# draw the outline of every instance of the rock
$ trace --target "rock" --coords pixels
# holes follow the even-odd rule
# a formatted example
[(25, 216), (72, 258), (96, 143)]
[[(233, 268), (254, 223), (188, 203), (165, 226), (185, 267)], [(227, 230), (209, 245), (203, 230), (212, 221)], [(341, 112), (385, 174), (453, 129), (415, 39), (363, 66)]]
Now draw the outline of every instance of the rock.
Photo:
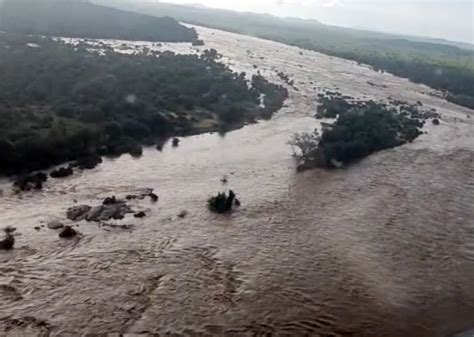
[(58, 221), (53, 221), (49, 223), (48, 222), (47, 227), (50, 229), (55, 230), (59, 229), (64, 228), (64, 224)]
[(239, 199), (235, 199), (234, 201), (234, 205), (238, 207), (242, 206), (241, 205), (241, 203)]
[(181, 141), (177, 138), (173, 138), (172, 142), (172, 146), (174, 147), (178, 147), (180, 142)]
[(103, 204), (104, 205), (110, 205), (117, 204), (118, 202), (115, 196), (111, 196), (113, 197), (108, 197), (104, 199)]
[(221, 181), (223, 184), (227, 184), (228, 183), (228, 179), (225, 175), (221, 180)]
[(178, 216), (178, 217), (182, 219), (186, 217), (188, 213), (187, 211), (183, 211), (179, 213)]
[(50, 175), (51, 178), (64, 178), (70, 176), (74, 173), (73, 170), (74, 169), (70, 166), (68, 167), (62, 167), (58, 169), (51, 172)]
[(143, 155), (143, 151), (142, 147), (138, 144), (134, 144), (130, 150), (129, 153), (132, 157), (137, 158), (141, 157)]
[(67, 217), (69, 220), (76, 221), (84, 220), (87, 214), (91, 209), (91, 207), (87, 205), (79, 205), (81, 206), (76, 206), (72, 207), (67, 210)]
[(440, 120), (436, 118), (432, 120), (432, 124), (435, 125), (440, 125)]
[(146, 213), (144, 212), (137, 212), (139, 213), (135, 213), (134, 216), (136, 218), (142, 218), (146, 217)]
[(81, 169), (91, 169), (95, 168), (98, 164), (102, 163), (102, 159), (100, 156), (96, 155), (92, 155), (92, 156), (82, 158), (78, 160), (71, 166), (75, 167), (79, 167)]
[(43, 185), (43, 183), (47, 181), (47, 176), (44, 172), (40, 172), (35, 174), (23, 176), (18, 177), (14, 182), (14, 186), (19, 188), (22, 191), (29, 191), (33, 189), (38, 190), (42, 189)]
[(158, 144), (156, 147), (157, 150), (161, 152), (162, 151), (163, 151), (164, 144)]
[(159, 198), (155, 193), (151, 192), (148, 195), (151, 199), (153, 202), (157, 202), (159, 199)]
[(0, 250), (9, 250), (13, 249), (15, 242), (15, 238), (10, 233), (6, 233), (5, 237), (4, 239), (0, 241)]
[(59, 237), (62, 238), (69, 238), (73, 237), (77, 235), (77, 231), (71, 227), (69, 226), (65, 226), (61, 232), (59, 233)]
[(203, 40), (199, 39), (196, 40), (192, 42), (192, 46), (204, 46), (205, 44)]
[(86, 215), (85, 218), (88, 221), (98, 222), (103, 221), (107, 221), (111, 219), (120, 220), (124, 218), (127, 213), (134, 213), (129, 206), (124, 203), (116, 203), (118, 204), (107, 205), (103, 205), (91, 208)]
[(36, 226), (33, 228), (37, 231), (40, 231), (41, 229), (41, 227), (40, 226)]

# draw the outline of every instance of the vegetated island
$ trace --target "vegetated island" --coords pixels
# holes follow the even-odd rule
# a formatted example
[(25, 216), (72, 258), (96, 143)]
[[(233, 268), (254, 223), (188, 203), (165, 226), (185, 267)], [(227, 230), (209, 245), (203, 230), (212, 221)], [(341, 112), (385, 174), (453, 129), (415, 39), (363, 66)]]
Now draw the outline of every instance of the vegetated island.
[(198, 35), (194, 29), (185, 27), (170, 17), (158, 17), (119, 10), (114, 8), (97, 5), (80, 0), (4, 0), (0, 5), (0, 30), (22, 34), (105, 39), (136, 40), (170, 42), (198, 42)]
[(328, 95), (320, 94), (318, 111), (315, 117), (319, 119), (333, 119), (332, 123), (323, 123), (322, 133), (316, 130), (312, 133), (301, 133), (293, 135), (289, 142), (301, 163), (297, 170), (303, 170), (317, 167), (328, 168), (339, 168), (382, 150), (396, 147), (413, 141), (422, 133), (421, 129), (427, 119), (432, 119), (433, 124), (438, 124), (440, 116), (435, 110), (427, 110), (422, 107), (421, 102), (417, 104), (411, 104), (399, 101), (391, 101), (390, 104), (372, 101), (359, 101), (336, 92)]
[(158, 16), (168, 15), (182, 22), (263, 38), (370, 65), (376, 70), (389, 72), (417, 83), (422, 83), (445, 93), (445, 97), (448, 101), (474, 109), (474, 48), (457, 43), (426, 38), (420, 38), (373, 32), (325, 25), (315, 20), (306, 20), (294, 18), (279, 18), (264, 14), (243, 13), (203, 7), (177, 5), (161, 2), (118, 0), (95, 0), (96, 2)]
[[(43, 169), (62, 163), (86, 157), (93, 157), (93, 163), (79, 161), (78, 166), (93, 167), (100, 159), (95, 159), (97, 155), (108, 155), (117, 156), (123, 153), (141, 154), (141, 145), (159, 144), (169, 137), (214, 131), (235, 129), (261, 118), (268, 118), (281, 107), (289, 94), (285, 88), (268, 82), (261, 76), (253, 76), (250, 86), (245, 73), (235, 73), (218, 61), (219, 55), (216, 50), (206, 50), (200, 55), (179, 55), (169, 52), (144, 52), (138, 55), (120, 54), (104, 44), (97, 46), (96, 42), (67, 45), (51, 38), (19, 35), (10, 33), (0, 33), (0, 124), (0, 174), (14, 174)], [(101, 52), (90, 51), (93, 47), (100, 48)]]

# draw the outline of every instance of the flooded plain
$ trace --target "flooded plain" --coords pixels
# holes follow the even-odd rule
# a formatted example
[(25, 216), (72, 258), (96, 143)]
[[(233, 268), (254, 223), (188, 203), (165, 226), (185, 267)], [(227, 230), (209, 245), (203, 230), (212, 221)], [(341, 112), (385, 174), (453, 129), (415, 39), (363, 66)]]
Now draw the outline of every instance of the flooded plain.
[[(0, 183), (0, 226), (16, 226), (16, 250), (0, 253), (0, 336), (100, 336), (104, 335), (155, 336), (269, 336), (446, 337), (474, 327), (474, 111), (445, 102), (432, 89), (343, 60), (264, 40), (197, 27), (207, 47), (216, 49), (235, 71), (257, 72), (279, 84), (278, 70), (287, 73), (295, 82), (284, 108), (272, 118), (224, 135), (208, 134), (184, 138), (176, 149), (168, 143), (161, 152), (149, 147), (139, 160), (126, 155), (62, 180), (49, 180), (42, 192), (13, 194), (9, 181)], [(310, 131), (319, 125), (314, 118), (317, 94), (326, 89), (365, 99), (419, 101), (441, 113), (441, 126), (425, 125), (426, 133), (411, 144), (376, 154), (344, 170), (315, 170), (297, 174), (288, 139), (293, 132)], [(123, 228), (78, 222), (79, 237), (71, 240), (59, 239), (56, 232), (43, 226), (52, 220), (65, 221), (67, 208), (79, 204), (97, 205), (107, 196), (124, 197), (145, 188), (154, 188), (160, 199), (156, 204), (146, 199), (130, 202), (134, 209), (147, 212), (147, 218), (137, 219), (132, 216), (111, 223), (131, 225)], [(230, 215), (210, 214), (205, 201), (219, 190), (234, 189), (243, 205)], [(172, 48), (188, 52), (196, 48), (182, 45)], [(133, 44), (138, 49), (147, 44), (138, 42)], [(221, 177), (228, 176), (228, 184), (222, 184)]]

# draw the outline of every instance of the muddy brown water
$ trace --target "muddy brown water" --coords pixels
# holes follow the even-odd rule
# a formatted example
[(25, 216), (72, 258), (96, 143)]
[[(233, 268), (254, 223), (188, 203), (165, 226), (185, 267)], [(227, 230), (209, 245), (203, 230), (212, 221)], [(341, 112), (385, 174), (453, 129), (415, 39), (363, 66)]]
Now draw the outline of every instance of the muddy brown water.
[[(147, 148), (141, 160), (125, 156), (65, 179), (48, 182), (43, 192), (14, 195), (8, 182), (2, 181), (0, 225), (17, 227), (16, 250), (0, 253), (0, 336), (93, 336), (110, 334), (176, 336), (304, 336), (443, 337), (474, 328), (474, 112), (436, 98), (431, 89), (339, 59), (283, 45), (259, 39), (199, 28), (207, 46), (217, 48), (234, 70), (252, 72), (254, 64), (270, 80), (279, 82), (274, 70), (282, 70), (295, 79), (297, 90), (291, 89), (288, 103), (271, 121), (264, 121), (224, 135), (209, 134), (185, 138), (177, 149), (167, 145), (162, 152)], [(443, 114), (441, 126), (426, 125), (427, 133), (409, 145), (374, 155), (346, 169), (337, 171), (314, 170), (297, 175), (291, 149), (285, 144), (292, 132), (313, 130), (319, 123), (313, 118), (316, 94), (326, 87), (361, 98), (419, 100)], [(108, 195), (124, 196), (149, 186), (161, 197), (156, 205), (147, 200), (131, 202), (134, 209), (146, 211), (149, 216), (141, 220), (130, 217), (111, 223), (135, 225), (125, 230), (80, 221), (80, 238), (62, 241), (52, 229), (33, 229), (54, 219), (64, 220), (67, 207), (77, 204), (98, 204)], [(228, 217), (211, 214), (205, 207), (208, 196), (229, 188), (236, 190), (243, 206)], [(226, 174), (229, 181), (225, 187), (220, 180)], [(177, 217), (184, 209), (189, 213), (183, 218)]]

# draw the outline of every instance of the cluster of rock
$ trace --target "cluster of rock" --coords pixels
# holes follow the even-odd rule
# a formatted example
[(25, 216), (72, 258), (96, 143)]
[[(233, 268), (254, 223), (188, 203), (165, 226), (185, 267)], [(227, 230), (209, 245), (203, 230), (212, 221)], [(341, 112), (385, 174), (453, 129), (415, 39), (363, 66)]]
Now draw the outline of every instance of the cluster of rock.
[(51, 178), (64, 178), (73, 175), (74, 171), (72, 166), (67, 166), (69, 167), (62, 167), (51, 172), (50, 175)]
[[(78, 168), (84, 170), (88, 169), (92, 169), (102, 162), (102, 158), (99, 156), (90, 156), (78, 160), (66, 167), (62, 167), (55, 170), (50, 173), (50, 178), (64, 178), (70, 176), (74, 173), (74, 168)], [(14, 182), (13, 186), (21, 191), (41, 190), (44, 184), (48, 179), (48, 175), (43, 172), (40, 172), (32, 174), (19, 176)]]
[(14, 186), (22, 191), (40, 190), (43, 188), (43, 184), (47, 181), (48, 177), (45, 173), (40, 172), (33, 174), (29, 175), (21, 176), (16, 179), (14, 183)]

